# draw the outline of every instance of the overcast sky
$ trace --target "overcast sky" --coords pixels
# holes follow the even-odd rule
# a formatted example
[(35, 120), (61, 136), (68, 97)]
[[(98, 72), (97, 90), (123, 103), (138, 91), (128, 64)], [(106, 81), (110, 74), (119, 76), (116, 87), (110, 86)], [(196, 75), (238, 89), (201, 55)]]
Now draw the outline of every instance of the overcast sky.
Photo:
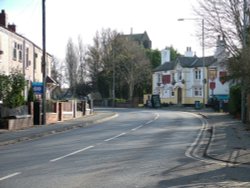
[[(198, 56), (201, 56), (201, 49), (200, 42), (196, 35), (197, 31), (201, 30), (195, 21), (189, 20), (182, 22), (177, 21), (178, 18), (195, 18), (192, 6), (195, 6), (197, 0), (46, 0), (46, 21), (47, 51), (58, 58), (63, 59), (65, 56), (65, 51), (67, 42), (70, 37), (76, 42), (79, 35), (81, 36), (84, 44), (87, 45), (91, 44), (95, 33), (103, 28), (109, 28), (128, 35), (133, 27), (133, 33), (140, 33), (147, 32), (152, 42), (152, 48), (161, 50), (167, 46), (171, 45), (181, 53), (184, 54), (187, 46), (191, 46)], [(0, 0), (0, 8), (5, 10), (8, 16), (8, 22), (16, 24), (18, 33), (28, 38), (42, 48), (42, 0)]]

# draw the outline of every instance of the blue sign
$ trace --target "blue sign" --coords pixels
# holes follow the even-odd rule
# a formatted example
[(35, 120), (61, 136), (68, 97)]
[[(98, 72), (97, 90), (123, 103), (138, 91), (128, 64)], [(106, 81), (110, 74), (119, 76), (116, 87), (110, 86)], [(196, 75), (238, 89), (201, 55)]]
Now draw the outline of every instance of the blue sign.
[(43, 94), (43, 83), (41, 82), (33, 82), (32, 85), (33, 90), (34, 94)]

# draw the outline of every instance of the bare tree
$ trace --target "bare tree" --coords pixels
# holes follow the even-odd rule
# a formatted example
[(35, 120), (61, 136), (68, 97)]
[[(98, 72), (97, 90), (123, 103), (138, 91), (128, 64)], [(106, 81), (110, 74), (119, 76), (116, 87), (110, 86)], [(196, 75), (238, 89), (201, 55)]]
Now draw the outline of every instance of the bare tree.
[[(249, 37), (249, 30), (247, 30), (247, 24), (249, 27), (249, 23), (246, 23), (249, 12), (246, 5), (247, 5), (246, 0), (222, 0), (218, 1), (214, 0), (198, 0), (200, 6), (194, 11), (205, 20), (205, 27), (206, 35), (209, 39), (209, 41), (215, 43), (214, 39), (215, 39), (217, 35), (221, 35), (225, 42), (225, 46), (231, 57), (229, 65), (229, 70), (232, 78), (237, 80), (241, 82), (242, 101), (241, 106), (242, 120), (245, 121), (246, 115), (246, 111), (245, 107), (246, 103), (246, 94), (248, 91), (248, 86), (250, 82), (250, 75), (248, 70), (250, 69), (249, 56), (249, 43), (247, 47), (247, 40)], [(208, 40), (206, 42), (208, 45)]]
[(77, 50), (71, 38), (68, 41), (66, 53), (66, 61), (67, 73), (69, 82), (69, 86), (71, 90), (73, 97), (75, 97), (76, 93), (77, 78), (78, 68), (78, 62)]
[(210, 47), (216, 44), (217, 37), (218, 35), (222, 36), (225, 41), (227, 50), (233, 55), (239, 55), (240, 52), (243, 45), (243, 29), (244, 29), (243, 25), (244, 21), (243, 0), (222, 0), (218, 1), (214, 0), (198, 0), (199, 6), (195, 8), (195, 13), (206, 21), (204, 25), (205, 29), (205, 35), (206, 39), (206, 45)]
[(112, 31), (109, 29), (104, 29), (100, 32), (102, 33), (97, 32), (96, 35), (93, 40), (94, 44), (93, 46), (89, 46), (87, 54), (87, 60), (90, 74), (95, 90), (96, 90), (100, 89), (98, 85), (98, 81), (101, 77), (105, 77), (105, 80), (109, 88), (106, 88), (110, 91), (109, 92), (111, 96), (111, 89), (112, 75), (114, 60), (114, 51), (112, 47), (112, 42), (115, 38), (117, 36), (117, 32), (116, 31)]
[(140, 46), (139, 46), (137, 42), (127, 39), (129, 40), (124, 39), (122, 45), (122, 52), (120, 56), (118, 58), (119, 65), (118, 71), (120, 76), (125, 84), (127, 84), (128, 88), (128, 96), (131, 101), (133, 99), (135, 86), (139, 87), (145, 83), (145, 82), (149, 82), (151, 77), (151, 65), (149, 60), (146, 55), (146, 51)]
[(101, 50), (100, 37), (98, 32), (97, 31), (96, 35), (93, 40), (94, 43), (93, 46), (89, 46), (88, 48), (86, 62), (87, 60), (87, 64), (89, 68), (89, 70), (90, 78), (94, 88), (94, 90), (98, 90), (97, 84), (98, 78), (100, 72), (103, 68), (103, 66), (101, 60)]
[(82, 39), (79, 35), (78, 40), (78, 57), (79, 61), (78, 74), (78, 83), (84, 84), (89, 80), (88, 77), (88, 68), (86, 60), (86, 50), (83, 44)]
[(63, 64), (55, 57), (53, 56), (52, 62), (51, 73), (51, 77), (58, 83), (60, 87), (64, 84), (63, 76), (63, 72), (62, 72), (65, 68)]

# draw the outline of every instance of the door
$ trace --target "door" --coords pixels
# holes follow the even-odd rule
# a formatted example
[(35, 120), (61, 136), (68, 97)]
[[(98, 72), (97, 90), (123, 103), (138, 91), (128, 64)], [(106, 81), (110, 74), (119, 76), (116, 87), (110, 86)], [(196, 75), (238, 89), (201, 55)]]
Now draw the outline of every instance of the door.
[(177, 101), (178, 104), (182, 104), (182, 88), (178, 88)]

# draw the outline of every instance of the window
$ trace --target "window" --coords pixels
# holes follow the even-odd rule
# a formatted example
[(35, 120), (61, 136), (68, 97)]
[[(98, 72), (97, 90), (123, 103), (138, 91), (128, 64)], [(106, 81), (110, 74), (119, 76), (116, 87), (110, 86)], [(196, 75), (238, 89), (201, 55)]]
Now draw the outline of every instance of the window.
[(22, 45), (21, 44), (17, 44), (18, 54), (18, 61), (21, 62), (22, 62), (23, 57), (22, 54)]
[(13, 52), (12, 57), (13, 55), (13, 60), (16, 60), (17, 58), (17, 43), (15, 42), (13, 42)]
[(182, 72), (180, 70), (178, 73), (178, 80), (182, 80)]
[(175, 73), (172, 73), (172, 82), (176, 81), (175, 80)]
[(194, 90), (194, 95), (195, 97), (199, 97), (202, 96), (202, 88), (200, 87), (195, 87)]
[(194, 73), (195, 74), (195, 78), (196, 80), (200, 80), (201, 78), (201, 70), (200, 69), (196, 69)]
[(26, 67), (30, 66), (29, 65), (29, 48), (26, 48)]
[(158, 82), (156, 83), (161, 83), (162, 79), (161, 78), (161, 74), (158, 74)]
[(36, 66), (38, 54), (36, 53), (33, 55), (35, 56), (34, 63), (34, 69), (36, 70), (37, 67)]
[(18, 58), (21, 63), (22, 59), (22, 51), (19, 50), (19, 51), (18, 55), (19, 53)]
[(173, 90), (171, 93), (172, 97), (176, 96), (175, 95), (175, 92)]

